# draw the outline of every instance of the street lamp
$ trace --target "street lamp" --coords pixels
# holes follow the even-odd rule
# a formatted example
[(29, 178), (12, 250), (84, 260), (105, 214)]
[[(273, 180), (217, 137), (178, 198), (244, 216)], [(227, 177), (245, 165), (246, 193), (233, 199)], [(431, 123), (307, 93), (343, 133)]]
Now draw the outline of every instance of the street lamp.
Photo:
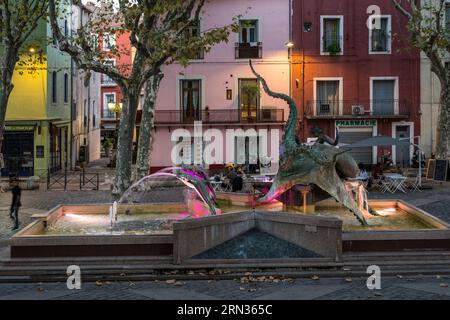
[(123, 107), (123, 103), (110, 102), (112, 103), (108, 103), (108, 110), (116, 115), (116, 121), (115, 140), (115, 148), (117, 149), (118, 136), (119, 126), (120, 113), (121, 113)]
[(289, 40), (289, 41), (285, 43), (286, 47), (288, 48), (288, 52), (289, 66), (288, 65), (289, 71), (289, 95), (292, 96), (292, 80), (291, 82), (292, 74), (292, 48), (294, 47), (294, 43), (293, 42)]

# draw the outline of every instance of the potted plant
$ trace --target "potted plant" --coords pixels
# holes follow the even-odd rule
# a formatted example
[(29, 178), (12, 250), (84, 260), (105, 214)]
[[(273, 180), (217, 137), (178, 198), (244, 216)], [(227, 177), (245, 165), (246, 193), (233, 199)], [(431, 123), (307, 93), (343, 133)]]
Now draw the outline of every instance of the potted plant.
[(111, 139), (106, 137), (102, 144), (103, 148), (104, 148), (105, 154), (107, 158), (110, 158), (111, 156), (112, 144), (113, 146)]
[(340, 53), (341, 53), (341, 49), (340, 45), (337, 41), (333, 41), (327, 48), (327, 53), (328, 51), (330, 55), (336, 55)]

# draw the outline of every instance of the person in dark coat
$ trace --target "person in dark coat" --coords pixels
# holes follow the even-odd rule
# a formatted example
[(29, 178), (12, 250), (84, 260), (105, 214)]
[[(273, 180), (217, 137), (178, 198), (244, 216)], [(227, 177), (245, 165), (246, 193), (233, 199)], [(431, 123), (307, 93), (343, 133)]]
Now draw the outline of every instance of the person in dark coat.
[(13, 178), (11, 182), (11, 186), (12, 186), (11, 190), (12, 194), (12, 201), (10, 211), (10, 218), (14, 220), (14, 224), (13, 231), (18, 229), (19, 227), (19, 209), (21, 206), (21, 188), (20, 188), (18, 179), (14, 178)]

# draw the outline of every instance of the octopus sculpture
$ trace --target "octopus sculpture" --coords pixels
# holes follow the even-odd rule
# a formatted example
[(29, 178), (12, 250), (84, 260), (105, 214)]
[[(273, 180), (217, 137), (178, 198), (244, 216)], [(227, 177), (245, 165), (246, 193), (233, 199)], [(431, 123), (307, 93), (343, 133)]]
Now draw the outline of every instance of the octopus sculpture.
[[(337, 149), (338, 139), (334, 140), (325, 135), (321, 135), (313, 145), (309, 145), (301, 143), (296, 140), (296, 129), (298, 121), (297, 108), (293, 99), (288, 95), (271, 91), (267, 83), (263, 77), (256, 72), (250, 59), (249, 65), (255, 77), (260, 81), (265, 92), (271, 97), (281, 99), (287, 102), (289, 106), (290, 112), (289, 118), (285, 125), (280, 157), (280, 163), (279, 170), (268, 193), (257, 201), (260, 205), (271, 201), (298, 184), (308, 185), (313, 184), (317, 186), (326, 192), (351, 211), (363, 225), (368, 225), (362, 211), (347, 190), (341, 178), (352, 178), (357, 177), (359, 173), (359, 169), (354, 159), (346, 152), (350, 150)], [(370, 209), (369, 213), (373, 213)]]

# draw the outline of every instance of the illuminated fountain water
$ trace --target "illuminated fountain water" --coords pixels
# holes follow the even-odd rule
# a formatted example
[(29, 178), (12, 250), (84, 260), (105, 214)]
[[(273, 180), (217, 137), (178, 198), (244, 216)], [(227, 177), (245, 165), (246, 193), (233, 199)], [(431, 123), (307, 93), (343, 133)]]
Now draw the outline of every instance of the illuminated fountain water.
[[(163, 169), (153, 174), (147, 176), (134, 183), (122, 196), (118, 201), (120, 204), (125, 203), (134, 203), (142, 201), (142, 196), (151, 192), (154, 187), (160, 185), (158, 178), (165, 177), (171, 177), (175, 178), (197, 194), (198, 196), (209, 209), (209, 214), (212, 215), (220, 214), (220, 210), (217, 205), (216, 196), (214, 191), (209, 184), (206, 175), (200, 168), (191, 166), (186, 168), (180, 167), (171, 167)], [(140, 199), (136, 199), (137, 195)]]

